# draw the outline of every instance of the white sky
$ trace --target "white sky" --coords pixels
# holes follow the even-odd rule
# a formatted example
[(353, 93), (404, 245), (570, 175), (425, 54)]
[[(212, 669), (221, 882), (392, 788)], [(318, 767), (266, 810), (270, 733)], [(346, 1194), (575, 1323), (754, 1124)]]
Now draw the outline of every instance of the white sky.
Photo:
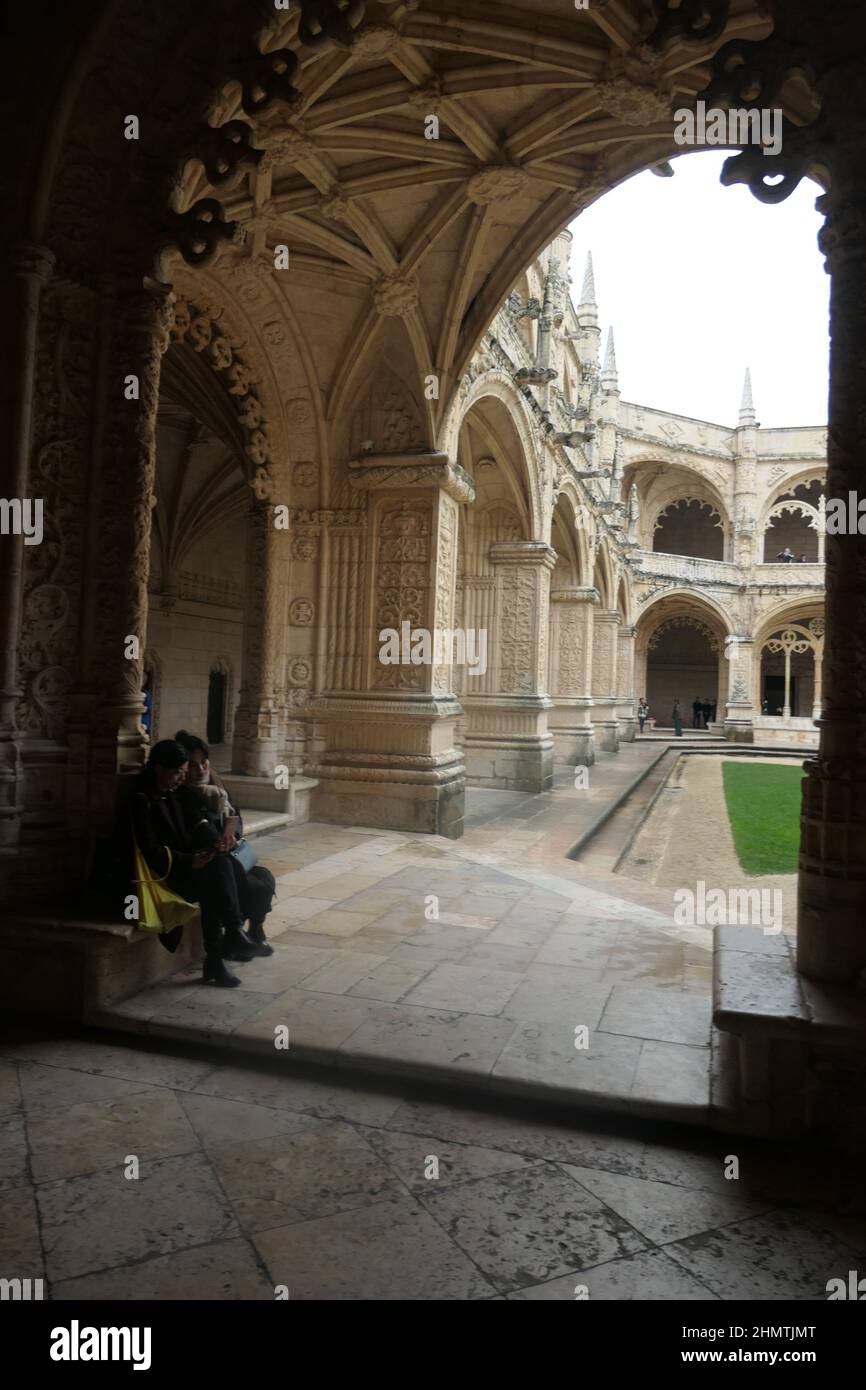
[(813, 206), (822, 189), (806, 178), (786, 201), (774, 206), (761, 204), (743, 184), (722, 188), (718, 178), (726, 151), (690, 153), (673, 161), (674, 177), (663, 179), (646, 170), (610, 192), (572, 222), (572, 300), (578, 304), (587, 250), (592, 250), (603, 352), (609, 324), (613, 326), (622, 399), (726, 425), (736, 425), (745, 368), (750, 366), (757, 419), (765, 427), (827, 424), (829, 279), (815, 241), (823, 219)]

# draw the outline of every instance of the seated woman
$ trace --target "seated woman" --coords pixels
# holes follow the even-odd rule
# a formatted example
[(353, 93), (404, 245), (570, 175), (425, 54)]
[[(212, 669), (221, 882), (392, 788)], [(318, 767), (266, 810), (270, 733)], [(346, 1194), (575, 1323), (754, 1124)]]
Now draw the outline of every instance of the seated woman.
[(249, 921), (249, 936), (254, 953), (259, 956), (273, 955), (273, 947), (265, 940), (264, 919), (271, 910), (276, 885), (274, 877), (268, 869), (257, 863), (247, 870), (231, 851), (244, 836), (241, 815), (231, 804), (227, 792), (217, 774), (210, 765), (208, 744), (202, 739), (181, 729), (175, 736), (176, 742), (188, 752), (189, 762), (186, 777), (187, 786), (197, 794), (216, 818), (224, 834), (224, 840), (235, 875), (239, 901), (244, 919)]
[(241, 981), (225, 967), (225, 959), (250, 960), (255, 952), (243, 932), (243, 915), (239, 904), (235, 874), (229, 853), (219, 851), (223, 834), (198, 797), (184, 783), (189, 757), (187, 750), (171, 740), (159, 741), (150, 751), (145, 769), (135, 780), (129, 798), (127, 814), (138, 848), (155, 877), (166, 876), (167, 886), (188, 901), (200, 904), (205, 956), (203, 980), (224, 987), (236, 987)]

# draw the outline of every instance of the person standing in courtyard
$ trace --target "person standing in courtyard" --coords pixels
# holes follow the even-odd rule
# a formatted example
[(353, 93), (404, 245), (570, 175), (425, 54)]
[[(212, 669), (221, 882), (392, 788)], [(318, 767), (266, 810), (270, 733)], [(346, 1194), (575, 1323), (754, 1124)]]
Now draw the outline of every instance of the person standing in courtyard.
[(700, 728), (701, 713), (702, 707), (699, 697), (695, 697), (692, 707), (693, 711), (693, 729), (696, 729)]
[(672, 720), (675, 731), (675, 736), (682, 737), (682, 707), (677, 696), (675, 698), (672, 713)]
[(642, 735), (644, 729), (644, 725), (649, 713), (649, 708), (647, 703), (645, 697), (641, 697), (638, 704), (637, 713), (639, 724), (639, 730)]

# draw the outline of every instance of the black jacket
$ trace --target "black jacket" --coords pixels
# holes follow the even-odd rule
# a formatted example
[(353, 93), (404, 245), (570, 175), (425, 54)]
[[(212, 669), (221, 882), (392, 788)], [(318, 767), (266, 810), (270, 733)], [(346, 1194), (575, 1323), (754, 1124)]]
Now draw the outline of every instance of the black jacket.
[(190, 788), (182, 784), (173, 792), (161, 793), (152, 774), (144, 771), (130, 794), (126, 814), (139, 849), (153, 873), (159, 876), (188, 868), (197, 852), (214, 847), (222, 836), (215, 819)]

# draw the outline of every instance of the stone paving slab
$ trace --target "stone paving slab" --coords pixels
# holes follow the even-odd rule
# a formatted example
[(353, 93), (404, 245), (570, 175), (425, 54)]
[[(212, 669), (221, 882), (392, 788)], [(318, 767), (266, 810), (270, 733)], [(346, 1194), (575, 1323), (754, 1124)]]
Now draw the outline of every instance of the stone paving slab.
[(676, 927), (665, 892), (609, 874), (588, 872), (565, 856), (570, 845), (658, 757), (658, 748), (631, 746), (593, 766), (591, 790), (575, 789), (571, 769), (558, 769), (554, 792), (539, 795), (481, 790), (468, 792), (467, 834), (459, 841), (399, 832), (304, 824), (259, 839), (260, 855), (276, 874), (278, 899), (267, 926), (275, 955), (236, 966), (242, 987), (226, 992), (202, 984), (194, 972), (183, 973), (103, 1012), (90, 1021), (166, 1039), (216, 1041), (228, 1050), (272, 1056), (278, 1031), (286, 1027), (293, 1056), (314, 1063), (440, 1081), (450, 1075), (461, 1085), (662, 1116), (709, 1121), (710, 929)]

